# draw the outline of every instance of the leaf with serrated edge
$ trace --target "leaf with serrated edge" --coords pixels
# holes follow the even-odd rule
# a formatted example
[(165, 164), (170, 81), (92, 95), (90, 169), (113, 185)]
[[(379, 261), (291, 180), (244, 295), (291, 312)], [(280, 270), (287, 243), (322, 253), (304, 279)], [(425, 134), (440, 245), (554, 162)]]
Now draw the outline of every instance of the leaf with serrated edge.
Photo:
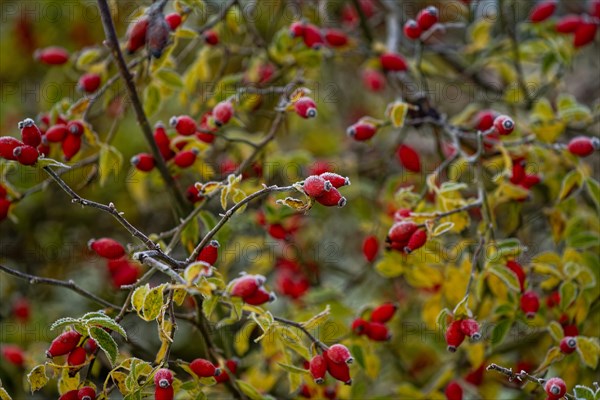
[(590, 368), (593, 369), (597, 367), (600, 354), (600, 345), (597, 338), (593, 338), (581, 336), (577, 337), (577, 351), (583, 363)]
[(575, 400), (595, 400), (595, 395), (594, 391), (590, 388), (586, 386), (581, 385), (577, 385), (573, 388), (573, 392), (575, 396)]
[(110, 334), (101, 328), (97, 327), (89, 327), (89, 336), (94, 339), (97, 344), (104, 352), (112, 365), (115, 363), (118, 355), (118, 347), (116, 343)]
[(53, 330), (67, 326), (79, 321), (79, 319), (77, 319), (69, 317), (65, 317), (57, 320), (51, 325), (50, 330)]
[(291, 365), (286, 364), (284, 363), (278, 362), (277, 364), (283, 369), (288, 372), (296, 374), (311, 374), (308, 370)]
[(146, 285), (138, 287), (134, 292), (131, 299), (131, 303), (133, 308), (139, 313), (143, 306), (145, 297), (150, 289), (149, 284), (146, 284)]
[(144, 303), (142, 311), (143, 318), (148, 321), (155, 319), (159, 316), (161, 308), (163, 305), (163, 294), (165, 286), (164, 284), (153, 288), (148, 292), (144, 299)]
[(502, 265), (498, 264), (490, 264), (488, 267), (488, 271), (503, 281), (508, 287), (514, 291), (519, 292), (520, 290), (520, 284), (517, 275), (513, 271)]
[(98, 326), (103, 328), (107, 328), (113, 331), (117, 332), (127, 340), (127, 334), (122, 326), (112, 319), (108, 318), (91, 318), (86, 321), (89, 326)]
[(315, 328), (326, 322), (329, 318), (330, 312), (330, 307), (328, 304), (325, 309), (307, 321), (301, 323), (301, 324), (305, 329), (310, 330)]
[(560, 324), (559, 323), (555, 321), (551, 321), (548, 325), (548, 330), (553, 339), (558, 342), (564, 337), (564, 333), (562, 328)]
[(49, 379), (46, 374), (46, 364), (40, 364), (33, 368), (27, 375), (27, 379), (29, 383), (32, 395), (36, 391), (40, 390), (42, 388), (48, 383)]

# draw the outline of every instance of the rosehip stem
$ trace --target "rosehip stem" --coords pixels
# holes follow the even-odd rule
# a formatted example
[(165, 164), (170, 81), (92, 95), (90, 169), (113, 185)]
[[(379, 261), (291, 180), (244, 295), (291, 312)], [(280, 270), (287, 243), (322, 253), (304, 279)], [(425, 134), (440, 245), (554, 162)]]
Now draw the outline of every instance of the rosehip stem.
[[(508, 377), (510, 382), (516, 380), (520, 382), (529, 381), (537, 384), (542, 386), (546, 383), (545, 379), (536, 377), (536, 376), (530, 374), (525, 371), (515, 372), (510, 368), (506, 368), (496, 364), (492, 363), (486, 367), (486, 371), (495, 371), (500, 373)], [(564, 397), (571, 399), (575, 399), (574, 396), (567, 393)]]

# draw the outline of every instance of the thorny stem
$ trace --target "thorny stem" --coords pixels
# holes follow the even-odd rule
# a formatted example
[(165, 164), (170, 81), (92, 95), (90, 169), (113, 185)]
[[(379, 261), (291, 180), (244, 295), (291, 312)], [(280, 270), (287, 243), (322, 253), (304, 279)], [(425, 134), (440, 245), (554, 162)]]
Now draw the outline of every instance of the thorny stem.
[(121, 75), (126, 85), (137, 119), (154, 158), (158, 169), (163, 180), (168, 188), (176, 206), (176, 215), (181, 216), (189, 207), (186, 202), (174, 179), (170, 173), (154, 140), (152, 129), (145, 113), (134, 82), (133, 77), (126, 63), (122, 54), (107, 0), (97, 0), (98, 5), (108, 44)]
[[(539, 378), (526, 372), (526, 371), (515, 372), (510, 368), (506, 368), (496, 364), (492, 363), (486, 367), (486, 371), (495, 371), (500, 373), (508, 377), (510, 382), (516, 380), (520, 382), (527, 381), (532, 382), (543, 387), (546, 382), (546, 380), (542, 378)], [(569, 399), (574, 399), (576, 398), (572, 395), (568, 393), (563, 396)]]

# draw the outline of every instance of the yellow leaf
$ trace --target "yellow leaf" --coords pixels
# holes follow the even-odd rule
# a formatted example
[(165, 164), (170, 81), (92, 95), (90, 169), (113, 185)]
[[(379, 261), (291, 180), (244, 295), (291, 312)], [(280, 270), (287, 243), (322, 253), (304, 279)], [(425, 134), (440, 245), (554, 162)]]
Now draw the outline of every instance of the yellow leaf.
[(402, 275), (405, 269), (407, 260), (406, 257), (396, 252), (387, 252), (378, 262), (375, 266), (375, 268), (383, 277), (390, 278), (397, 277)]
[(535, 374), (542, 372), (554, 363), (559, 361), (563, 359), (564, 355), (558, 346), (553, 346), (555, 347), (550, 348), (546, 354), (544, 361), (540, 365), (534, 373)]
[(68, 112), (68, 114), (74, 117), (77, 117), (83, 114), (87, 109), (91, 100), (87, 97), (84, 97), (79, 100), (71, 106)]
[(427, 265), (418, 265), (413, 267), (409, 268), (405, 275), (407, 282), (412, 286), (418, 288), (431, 288), (437, 285), (442, 283), (443, 279), (441, 271), (437, 268)]
[(441, 300), (441, 293), (436, 293), (424, 302), (422, 309), (422, 319), (429, 329), (437, 329), (438, 317), (442, 309)]
[(70, 375), (70, 371), (67, 367), (61, 370), (61, 374), (60, 378), (58, 382), (58, 390), (61, 395), (71, 390), (77, 389), (80, 381), (80, 374), (78, 373), (71, 377)]
[(46, 374), (46, 368), (45, 364), (40, 364), (33, 368), (27, 376), (27, 379), (30, 385), (31, 393), (39, 390), (47, 384), (49, 380)]
[(473, 370), (477, 368), (485, 361), (485, 347), (484, 343), (480, 342), (479, 343), (475, 343), (468, 346), (466, 348), (467, 357)]
[(236, 354), (241, 357), (245, 355), (249, 348), (249, 344), (251, 335), (253, 331), (257, 325), (254, 321), (247, 321), (241, 329), (236, 332), (233, 344)]
[(402, 382), (396, 389), (396, 393), (399, 399), (413, 400), (417, 400), (424, 399), (425, 395), (416, 387), (412, 384), (407, 382)]
[(0, 386), (0, 400), (13, 400), (4, 388)]
[(163, 292), (166, 285), (164, 284), (153, 288), (149, 290), (144, 299), (142, 313), (142, 317), (147, 321), (155, 319), (159, 316), (161, 309), (163, 305)]
[(174, 290), (173, 299), (173, 301), (179, 306), (181, 306), (186, 298), (187, 294), (186, 290), (182, 288), (178, 288)]
[(592, 338), (580, 336), (577, 339), (577, 351), (583, 363), (590, 368), (593, 369), (597, 368), (600, 352), (600, 345), (597, 338)]
[(329, 319), (330, 311), (330, 307), (328, 304), (325, 309), (321, 312), (314, 316), (310, 319), (309, 320), (302, 323), (301, 324), (305, 329), (309, 330), (314, 329), (318, 327), (324, 323)]
[(488, 45), (491, 37), (490, 32), (494, 22), (490, 19), (481, 19), (474, 24), (471, 29), (470, 35), (471, 39), (471, 44), (467, 48), (467, 52), (473, 52), (485, 49)]
[(140, 312), (143, 306), (146, 295), (150, 289), (149, 284), (146, 284), (146, 285), (138, 287), (134, 292), (132, 296), (131, 301), (132, 306), (136, 311)]
[(394, 128), (400, 128), (404, 126), (405, 121), (408, 111), (411, 106), (407, 103), (400, 101), (396, 101), (388, 106), (387, 114), (389, 115), (390, 120)]
[(367, 375), (372, 379), (376, 379), (379, 375), (381, 365), (380, 358), (375, 354), (377, 353), (370, 351), (364, 352), (365, 364), (365, 371)]
[(456, 306), (453, 311), (454, 318), (457, 319), (472, 318), (472, 313), (468, 306), (469, 295), (466, 295)]

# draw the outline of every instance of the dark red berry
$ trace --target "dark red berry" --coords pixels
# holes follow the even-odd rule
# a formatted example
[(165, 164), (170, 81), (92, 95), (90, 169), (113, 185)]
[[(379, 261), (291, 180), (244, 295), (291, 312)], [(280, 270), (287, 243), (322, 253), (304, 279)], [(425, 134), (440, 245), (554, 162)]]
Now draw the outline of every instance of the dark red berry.
[(214, 121), (217, 126), (221, 126), (227, 124), (231, 119), (234, 113), (233, 105), (232, 105), (231, 101), (226, 100), (217, 104), (213, 109), (212, 114)]
[(231, 290), (231, 295), (244, 298), (252, 295), (266, 282), (264, 276), (258, 275), (245, 275), (241, 277), (234, 280)]
[(305, 45), (310, 48), (317, 49), (321, 47), (323, 43), (323, 37), (319, 28), (311, 24), (305, 24), (302, 34), (302, 37)]
[(92, 93), (96, 91), (100, 87), (101, 81), (101, 76), (96, 73), (86, 73), (81, 76), (78, 82), (79, 89), (87, 93)]
[(66, 392), (58, 398), (60, 399), (58, 400), (78, 400), (78, 389), (74, 389)]
[(568, 15), (561, 17), (555, 26), (555, 30), (560, 33), (572, 33), (576, 31), (579, 25), (583, 23), (583, 20), (581, 16), (572, 14), (573, 15)]
[(88, 242), (88, 247), (95, 252), (98, 256), (109, 259), (117, 259), (125, 255), (125, 248), (118, 242), (110, 238), (103, 238), (99, 239), (93, 239)]
[(560, 340), (560, 349), (562, 353), (566, 354), (570, 354), (574, 352), (577, 348), (577, 339), (571, 336), (567, 336)]
[(447, 400), (462, 400), (463, 398), (463, 390), (461, 386), (455, 381), (452, 381), (446, 386), (445, 391), (445, 395)]
[(303, 36), (304, 30), (304, 26), (305, 26), (304, 22), (300, 21), (296, 21), (291, 24), (289, 28), (290, 35), (293, 37), (299, 37)]
[(346, 346), (339, 344), (335, 344), (331, 346), (327, 352), (328, 359), (335, 363), (339, 364), (343, 364), (345, 363), (349, 364), (353, 363), (354, 359)]
[(303, 184), (303, 188), (306, 194), (311, 197), (318, 197), (322, 195), (327, 191), (329, 191), (332, 187), (331, 183), (319, 176), (311, 175), (305, 179)]
[(544, 388), (547, 394), (552, 398), (557, 399), (561, 398), (565, 395), (567, 390), (565, 382), (561, 378), (555, 377), (551, 378), (545, 383)]
[(377, 132), (377, 127), (371, 123), (359, 121), (353, 125), (347, 128), (346, 134), (357, 141), (364, 141), (369, 139), (373, 137)]
[(404, 58), (400, 54), (389, 52), (383, 53), (380, 57), (380, 61), (382, 68), (386, 71), (398, 72), (402, 71), (406, 71), (408, 68), (407, 64)]
[(208, 360), (200, 358), (197, 358), (191, 362), (189, 366), (192, 371), (199, 377), (211, 377), (219, 375), (221, 372), (220, 368), (215, 367), (213, 363)]
[(320, 173), (320, 177), (331, 183), (331, 185), (335, 188), (339, 188), (343, 186), (347, 186), (351, 184), (350, 179), (348, 178), (332, 172), (325, 172), (321, 174)]
[(54, 125), (47, 130), (44, 136), (48, 142), (52, 142), (53, 143), (58, 142), (62, 142), (65, 138), (68, 133), (68, 131), (66, 125)]
[(315, 355), (310, 361), (309, 370), (312, 376), (315, 383), (320, 384), (324, 383), (324, 379), (327, 371), (327, 363), (325, 359), (322, 355)]
[(85, 363), (87, 353), (83, 347), (76, 347), (76, 348), (72, 350), (69, 354), (67, 358), (67, 362), (69, 366), (79, 366)]
[(320, 196), (316, 198), (317, 202), (325, 206), (331, 207), (332, 206), (343, 207), (346, 205), (347, 201), (345, 197), (341, 196), (340, 192), (336, 188), (332, 187), (330, 190), (325, 192)]
[(203, 33), (203, 37), (206, 44), (213, 46), (217, 45), (219, 42), (219, 37), (216, 31), (212, 30), (208, 30)]
[(364, 86), (369, 90), (374, 92), (378, 92), (384, 89), (386, 81), (385, 77), (382, 73), (375, 69), (367, 68), (362, 73), (362, 78)]
[(586, 157), (590, 155), (595, 151), (600, 149), (600, 139), (593, 137), (581, 136), (577, 136), (571, 140), (568, 144), (567, 148), (570, 153), (579, 157)]
[(516, 274), (519, 281), (521, 291), (525, 290), (524, 289), (524, 285), (526, 277), (526, 275), (524, 271), (522, 266), (517, 262), (513, 260), (510, 260), (506, 262), (507, 269), (508, 268)]
[(34, 58), (45, 64), (50, 65), (61, 65), (66, 63), (69, 59), (69, 54), (67, 50), (61, 47), (55, 46), (37, 50), (34, 54)]
[(376, 257), (378, 252), (379, 246), (376, 236), (371, 235), (364, 239), (362, 249), (363, 255), (368, 262), (372, 262)]
[(68, 134), (62, 142), (62, 150), (65, 160), (68, 161), (72, 159), (79, 151), (81, 147), (81, 143), (82, 141), (81, 136), (74, 135)]
[(325, 40), (328, 45), (332, 47), (341, 47), (347, 45), (349, 41), (348, 36), (342, 30), (331, 28), (325, 30), (324, 35)]
[[(24, 323), (28, 322), (31, 314), (31, 307), (29, 301), (23, 297), (18, 297), (12, 305), (12, 315), (20, 321)], [(0, 220), (2, 215), (2, 213), (0, 210)]]
[(413, 234), (419, 227), (412, 221), (405, 220), (396, 223), (391, 227), (388, 233), (388, 237), (390, 241), (395, 242), (408, 242)]
[(132, 24), (129, 29), (127, 35), (127, 46), (126, 46), (128, 54), (132, 54), (145, 45), (146, 41), (146, 36), (149, 24), (149, 20), (147, 16), (143, 16)]
[(152, 170), (155, 166), (155, 162), (154, 158), (151, 154), (145, 153), (141, 153), (136, 155), (131, 158), (131, 164), (135, 166), (135, 168), (141, 171), (147, 172)]
[(182, 21), (182, 16), (178, 13), (174, 12), (166, 15), (165, 16), (165, 20), (168, 24), (169, 26), (172, 31), (176, 30), (180, 25)]
[(185, 168), (189, 167), (195, 163), (198, 153), (197, 149), (192, 149), (188, 150), (181, 151), (175, 155), (174, 160), (175, 165), (181, 168)]
[(493, 124), (497, 132), (502, 135), (508, 135), (514, 131), (515, 125), (514, 121), (509, 117), (505, 115), (500, 115), (494, 120), (494, 124)]
[(539, 308), (539, 298), (537, 294), (533, 291), (530, 290), (522, 294), (520, 301), (520, 305), (521, 309), (525, 314), (527, 318), (534, 318)]
[(16, 157), (14, 154), (15, 147), (16, 148), (24, 145), (24, 143), (20, 141), (15, 138), (8, 136), (0, 137), (0, 157), (8, 160), (12, 160), (16, 161)]
[(391, 320), (397, 309), (397, 305), (393, 303), (388, 302), (381, 305), (373, 309), (370, 316), (370, 320), (373, 322), (385, 323)]
[(96, 396), (96, 392), (94, 388), (87, 386), (85, 387), (80, 388), (77, 394), (77, 399), (80, 400), (95, 400)]
[(25, 355), (23, 350), (19, 346), (15, 345), (8, 344), (4, 344), (1, 348), (0, 353), (2, 354), (2, 358), (6, 361), (18, 367), (23, 367), (25, 360)]
[(418, 12), (416, 20), (418, 24), (422, 31), (426, 31), (438, 22), (439, 16), (439, 12), (437, 8), (433, 6), (430, 6)]
[(494, 124), (494, 120), (500, 115), (496, 111), (492, 110), (482, 110), (474, 117), (475, 123), (475, 129), (484, 132), (489, 130)]
[(350, 376), (350, 372), (348, 364), (344, 362), (340, 363), (337, 363), (330, 358), (329, 350), (323, 353), (323, 357), (326, 361), (327, 366), (327, 370), (332, 377), (342, 382), (346, 385), (352, 385), (352, 380)]
[(461, 331), (467, 336), (471, 338), (476, 341), (481, 338), (480, 327), (478, 323), (473, 319), (465, 319), (461, 321)]
[(445, 339), (447, 344), (447, 349), (451, 352), (455, 352), (460, 345), (464, 341), (465, 335), (462, 330), (461, 325), (461, 320), (456, 320), (451, 323), (447, 328), (445, 335)]
[(85, 128), (83, 122), (78, 120), (74, 120), (72, 121), (68, 121), (70, 122), (66, 126), (68, 130), (72, 135), (79, 136), (83, 135)]
[(405, 24), (403, 29), (406, 37), (413, 40), (416, 40), (420, 38), (422, 31), (422, 29), (416, 21), (412, 19), (409, 19)]
[(213, 266), (216, 262), (218, 257), (218, 250), (220, 246), (218, 241), (212, 239), (201, 251), (196, 260), (205, 262)]
[(189, 116), (185, 115), (182, 115), (177, 117), (172, 117), (169, 122), (172, 127), (181, 135), (185, 136), (189, 136), (195, 134), (197, 130), (197, 126), (195, 120)]
[(81, 338), (81, 334), (75, 331), (68, 331), (63, 333), (53, 340), (46, 354), (50, 358), (64, 355), (70, 353), (78, 344)]
[(164, 125), (159, 121), (155, 126), (153, 136), (158, 148), (163, 158), (167, 161), (174, 157), (175, 153), (170, 147), (170, 140), (166, 132)]
[(276, 296), (275, 293), (266, 291), (263, 287), (259, 287), (253, 294), (242, 298), (244, 302), (250, 305), (256, 305), (256, 306), (264, 304), (268, 302), (272, 302), (276, 300)]
[(419, 229), (413, 233), (404, 249), (404, 251), (408, 254), (424, 246), (427, 240), (427, 231), (424, 229)]
[(351, 326), (351, 330), (356, 334), (361, 335), (365, 333), (369, 322), (366, 321), (360, 318), (356, 318), (353, 322)]
[(413, 172), (420, 172), (421, 170), (420, 156), (413, 148), (405, 144), (401, 144), (398, 148), (396, 152), (396, 156), (401, 165), (406, 169)]
[(388, 329), (384, 324), (376, 322), (368, 322), (365, 327), (365, 333), (370, 340), (377, 341), (389, 341), (392, 336)]
[(39, 157), (39, 153), (36, 147), (34, 147), (27, 145), (17, 147), (13, 150), (13, 154), (16, 158), (19, 163), (27, 166), (34, 165), (37, 161)]
[(21, 138), (24, 144), (29, 146), (36, 147), (41, 144), (41, 132), (35, 123), (30, 117), (18, 123), (18, 126), (21, 131)]
[(533, 23), (537, 23), (542, 22), (546, 20), (552, 16), (556, 10), (557, 4), (557, 0), (544, 0), (536, 4), (532, 9), (529, 16), (529, 20)]
[(307, 119), (316, 117), (317, 115), (316, 103), (311, 98), (307, 97), (302, 97), (294, 103), (294, 109), (297, 114), (303, 118)]

